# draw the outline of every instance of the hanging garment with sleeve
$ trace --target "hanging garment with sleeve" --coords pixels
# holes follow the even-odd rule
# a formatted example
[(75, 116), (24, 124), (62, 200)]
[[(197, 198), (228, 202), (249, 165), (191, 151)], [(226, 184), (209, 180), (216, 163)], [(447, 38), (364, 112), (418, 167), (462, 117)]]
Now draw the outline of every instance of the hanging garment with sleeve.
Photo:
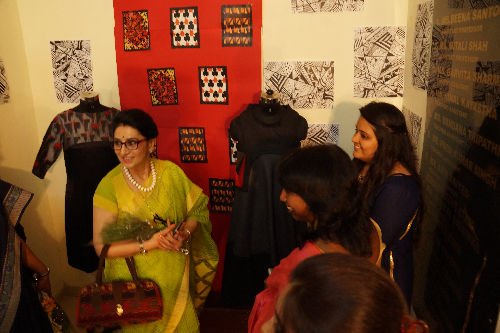
[(119, 110), (101, 105), (96, 108), (84, 108), (78, 107), (61, 112), (53, 119), (46, 132), (33, 166), (33, 174), (42, 179), (63, 150), (67, 177), (65, 203), (65, 224), (67, 255), (69, 265), (86, 272), (92, 272), (97, 268), (98, 258), (91, 243), (93, 234), (92, 200), (94, 192), (99, 182), (118, 162), (111, 145), (113, 139), (112, 126), (112, 120)]
[(236, 306), (251, 305), (256, 294), (263, 289), (268, 269), (275, 266), (298, 245), (298, 235), (300, 231), (300, 225), (294, 221), (279, 198), (281, 190), (278, 180), (277, 165), (282, 156), (300, 146), (300, 141), (306, 138), (308, 126), (307, 121), (289, 106), (270, 107), (263, 104), (252, 104), (230, 123), (229, 135), (237, 142), (237, 168), (239, 180), (236, 187), (229, 232), (223, 282), (223, 297), (227, 305)]

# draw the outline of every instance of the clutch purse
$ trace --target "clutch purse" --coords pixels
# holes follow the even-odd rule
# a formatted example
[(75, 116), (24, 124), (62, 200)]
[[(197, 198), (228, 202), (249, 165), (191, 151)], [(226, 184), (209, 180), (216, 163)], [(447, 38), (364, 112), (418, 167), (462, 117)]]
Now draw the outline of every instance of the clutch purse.
[(109, 243), (103, 247), (100, 255), (98, 268), (95, 282), (86, 286), (81, 289), (77, 302), (76, 317), (78, 326), (89, 330), (99, 327), (118, 327), (149, 322), (161, 319), (163, 307), (160, 290), (155, 281), (138, 278), (133, 257), (129, 257), (125, 258), (128, 267), (132, 277), (132, 281), (115, 281), (103, 283), (102, 281), (105, 258), (109, 248)]

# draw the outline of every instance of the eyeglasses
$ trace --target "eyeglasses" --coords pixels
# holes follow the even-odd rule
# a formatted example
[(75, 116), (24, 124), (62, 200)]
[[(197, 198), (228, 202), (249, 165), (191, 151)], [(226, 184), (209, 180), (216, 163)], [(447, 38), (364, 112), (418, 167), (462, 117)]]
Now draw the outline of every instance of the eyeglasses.
[(113, 142), (113, 146), (114, 150), (121, 150), (122, 146), (125, 145), (125, 147), (129, 150), (136, 150), (141, 142), (148, 140), (146, 139), (140, 139), (142, 140), (134, 139), (130, 139), (123, 142), (119, 140), (114, 140)]

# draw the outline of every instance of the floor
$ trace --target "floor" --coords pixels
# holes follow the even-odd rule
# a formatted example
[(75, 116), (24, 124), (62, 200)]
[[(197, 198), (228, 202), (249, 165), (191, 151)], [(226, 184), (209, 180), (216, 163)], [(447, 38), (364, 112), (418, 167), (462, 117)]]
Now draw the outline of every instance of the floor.
[[(250, 310), (244, 309), (232, 309), (219, 306), (216, 297), (209, 297), (206, 307), (200, 315), (200, 321), (201, 333), (242, 333), (247, 332), (247, 321)], [(77, 327), (75, 322), (76, 314), (76, 302), (79, 289), (77, 288), (66, 288), (63, 293), (64, 296), (58, 298), (57, 300), (59, 304), (64, 310), (70, 320), (70, 331), (76, 333), (85, 333), (85, 330)]]

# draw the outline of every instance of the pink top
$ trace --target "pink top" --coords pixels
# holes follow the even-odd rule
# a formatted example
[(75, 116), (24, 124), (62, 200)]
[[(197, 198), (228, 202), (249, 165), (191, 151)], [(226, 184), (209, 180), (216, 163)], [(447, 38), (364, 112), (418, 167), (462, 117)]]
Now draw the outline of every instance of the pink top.
[(270, 319), (271, 319), (275, 312), (275, 305), (279, 296), (288, 283), (290, 274), (299, 263), (308, 258), (323, 253), (323, 252), (318, 246), (311, 242), (306, 242), (304, 246), (300, 249), (298, 248), (294, 250), (285, 258), (281, 260), (279, 265), (273, 268), (271, 275), (266, 280), (266, 288), (257, 295), (248, 322), (248, 333), (261, 333), (261, 328), (264, 323)]

